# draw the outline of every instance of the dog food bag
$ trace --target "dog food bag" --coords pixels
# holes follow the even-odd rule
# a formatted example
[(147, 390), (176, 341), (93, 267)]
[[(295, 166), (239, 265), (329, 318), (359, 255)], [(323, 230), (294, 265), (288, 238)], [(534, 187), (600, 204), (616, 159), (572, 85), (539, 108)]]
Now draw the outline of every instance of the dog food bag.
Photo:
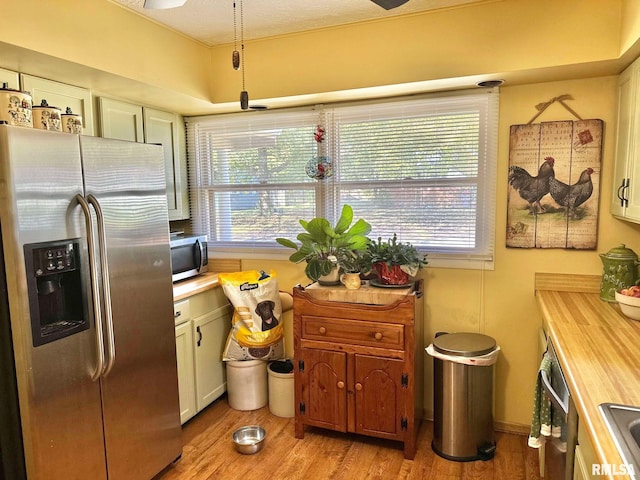
[(223, 354), (223, 361), (251, 360), (256, 359), (267, 360), (280, 359), (284, 358), (284, 329), (281, 320), (282, 310), (276, 276), (274, 270), (269, 273), (255, 271), (245, 271), (233, 273), (221, 273), (218, 278), (226, 296), (234, 307), (231, 328)]

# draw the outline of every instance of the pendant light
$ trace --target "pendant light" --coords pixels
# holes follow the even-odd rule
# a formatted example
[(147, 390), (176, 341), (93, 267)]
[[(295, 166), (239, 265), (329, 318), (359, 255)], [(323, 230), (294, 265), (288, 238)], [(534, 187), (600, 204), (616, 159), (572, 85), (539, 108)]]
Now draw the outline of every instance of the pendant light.
[(232, 54), (232, 65), (235, 70), (241, 69), (242, 79), (242, 90), (240, 93), (240, 105), (242, 110), (247, 110), (249, 107), (249, 98), (248, 93), (245, 88), (245, 72), (244, 37), (243, 5), (243, 0), (240, 0), (240, 35), (241, 51), (239, 52), (237, 48), (237, 32), (236, 9), (236, 1), (233, 2), (234, 20), (234, 50)]

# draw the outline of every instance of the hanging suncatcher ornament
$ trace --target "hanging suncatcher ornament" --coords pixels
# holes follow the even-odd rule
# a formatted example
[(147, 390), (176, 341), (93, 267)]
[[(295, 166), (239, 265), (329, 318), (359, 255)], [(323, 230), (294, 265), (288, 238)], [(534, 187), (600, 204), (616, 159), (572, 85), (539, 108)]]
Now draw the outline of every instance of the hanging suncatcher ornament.
[(314, 135), (314, 139), (318, 145), (318, 155), (310, 159), (305, 166), (305, 171), (308, 176), (316, 180), (321, 180), (333, 176), (333, 166), (331, 158), (325, 152), (326, 148), (323, 144), (325, 138), (326, 130), (321, 125), (317, 125)]

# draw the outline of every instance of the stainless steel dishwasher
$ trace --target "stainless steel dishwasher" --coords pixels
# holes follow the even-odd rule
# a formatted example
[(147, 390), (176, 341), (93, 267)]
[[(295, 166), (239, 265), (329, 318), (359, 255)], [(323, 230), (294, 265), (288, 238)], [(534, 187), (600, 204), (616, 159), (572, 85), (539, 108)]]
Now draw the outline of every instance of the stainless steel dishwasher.
[(559, 436), (553, 436), (547, 437), (544, 453), (545, 480), (573, 480), (574, 458), (577, 439), (578, 415), (561, 368), (558, 362), (555, 350), (549, 338), (547, 344), (547, 354), (552, 358), (550, 373), (541, 371), (542, 384), (554, 408), (554, 414), (559, 416)]

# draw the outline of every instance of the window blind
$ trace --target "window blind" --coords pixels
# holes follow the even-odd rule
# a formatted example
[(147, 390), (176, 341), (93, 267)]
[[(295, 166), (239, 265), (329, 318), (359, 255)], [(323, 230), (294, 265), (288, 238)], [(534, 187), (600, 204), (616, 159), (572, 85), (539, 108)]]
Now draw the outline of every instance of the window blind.
[(194, 230), (208, 234), (210, 249), (236, 247), (260, 248), (273, 247), (277, 236), (294, 237), (301, 228), (298, 222), (299, 218), (312, 218), (316, 214), (317, 183), (305, 174), (305, 163), (316, 154), (316, 144), (312, 134), (318, 122), (318, 113), (313, 111), (288, 111), (251, 114), (225, 115), (187, 120), (189, 184), (192, 225)]
[[(334, 222), (344, 203), (352, 206), (356, 217), (366, 219), (373, 227), (370, 237), (388, 239), (396, 233), (401, 241), (410, 242), (429, 254), (476, 260), (492, 260), (494, 247), (496, 158), (497, 151), (498, 92), (494, 89), (345, 105), (328, 105), (318, 108), (271, 111), (187, 118), (187, 128), (191, 210), (194, 230), (208, 234), (211, 249), (276, 249), (275, 237), (294, 238), (301, 230), (298, 220), (323, 216)], [(334, 173), (332, 177), (319, 181), (309, 177), (305, 170), (307, 163), (319, 154), (331, 158)], [(325, 141), (319, 144), (313, 137), (318, 124), (326, 130)]]

